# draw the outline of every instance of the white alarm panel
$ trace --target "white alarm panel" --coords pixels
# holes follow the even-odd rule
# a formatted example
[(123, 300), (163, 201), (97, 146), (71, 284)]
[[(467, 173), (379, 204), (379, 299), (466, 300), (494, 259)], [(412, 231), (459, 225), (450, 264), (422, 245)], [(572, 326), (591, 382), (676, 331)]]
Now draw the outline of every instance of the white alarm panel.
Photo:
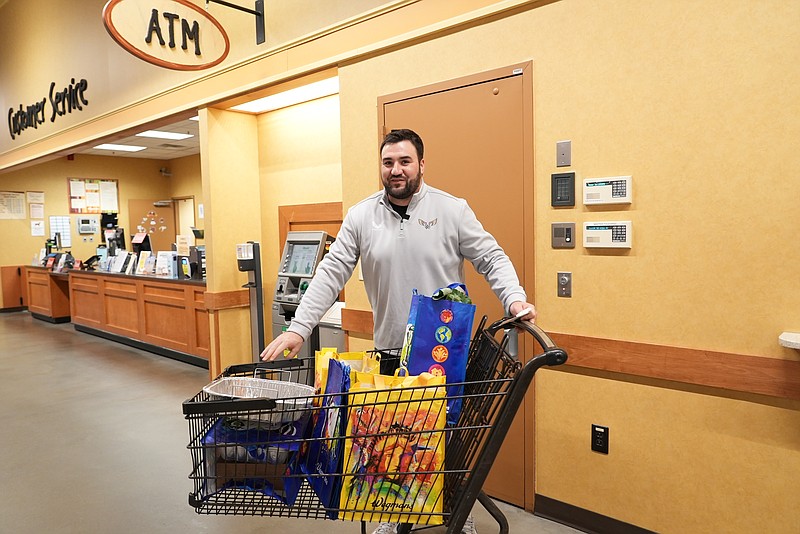
[(583, 199), (584, 205), (623, 204), (630, 204), (632, 200), (631, 176), (616, 176), (618, 177), (595, 178), (584, 179), (583, 184)]
[(632, 225), (631, 221), (604, 221), (600, 222), (583, 222), (583, 239), (584, 247), (589, 248), (632, 248)]

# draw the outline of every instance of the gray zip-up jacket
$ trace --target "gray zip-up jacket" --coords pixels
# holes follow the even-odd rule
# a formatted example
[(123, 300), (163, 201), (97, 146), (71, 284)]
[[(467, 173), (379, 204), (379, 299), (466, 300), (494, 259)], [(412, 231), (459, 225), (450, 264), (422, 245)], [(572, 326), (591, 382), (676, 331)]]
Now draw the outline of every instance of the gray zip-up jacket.
[(360, 259), (366, 291), (373, 311), (375, 347), (380, 349), (401, 348), (413, 290), (429, 296), (437, 289), (464, 280), (463, 259), (470, 261), (478, 273), (484, 276), (507, 312), (513, 302), (527, 299), (511, 261), (491, 234), (484, 229), (465, 200), (429, 186), (423, 182), (421, 188), (411, 199), (405, 221), (390, 207), (384, 191), (377, 192), (352, 207), (345, 217), (339, 233), (329, 251), (320, 263), (288, 329), (306, 339), (336, 298)]

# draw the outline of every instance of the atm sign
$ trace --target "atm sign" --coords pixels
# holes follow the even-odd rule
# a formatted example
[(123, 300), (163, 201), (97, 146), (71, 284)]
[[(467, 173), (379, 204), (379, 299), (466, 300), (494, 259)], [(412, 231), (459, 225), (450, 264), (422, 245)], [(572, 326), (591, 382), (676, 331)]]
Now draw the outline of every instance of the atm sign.
[(190, 71), (203, 70), (216, 66), (227, 57), (230, 47), (229, 39), (223, 27), (213, 16), (187, 0), (110, 0), (103, 9), (103, 22), (110, 36), (122, 47), (135, 56), (154, 65), (175, 70)]

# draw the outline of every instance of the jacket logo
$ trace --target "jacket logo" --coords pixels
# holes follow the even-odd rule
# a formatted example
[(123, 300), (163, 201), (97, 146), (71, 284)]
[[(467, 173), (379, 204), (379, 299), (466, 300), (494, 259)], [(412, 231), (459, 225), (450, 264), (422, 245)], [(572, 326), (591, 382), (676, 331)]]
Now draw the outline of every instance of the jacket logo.
[(421, 219), (418, 219), (419, 224), (428, 230), (432, 228), (438, 222), (438, 218), (427, 222)]

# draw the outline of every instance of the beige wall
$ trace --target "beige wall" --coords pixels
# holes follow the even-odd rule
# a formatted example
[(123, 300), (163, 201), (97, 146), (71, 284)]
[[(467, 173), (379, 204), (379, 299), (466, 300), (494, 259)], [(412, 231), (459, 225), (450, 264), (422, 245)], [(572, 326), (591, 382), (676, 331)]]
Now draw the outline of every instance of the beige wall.
[(262, 250), (262, 267), (268, 325), (270, 309), (283, 243), (279, 243), (278, 208), (283, 205), (309, 204), (342, 201), (342, 190), (339, 97), (335, 95), (263, 114), (259, 116), (259, 163), (261, 180)]
[[(789, 2), (666, 2), (569, 0), (341, 67), (343, 197), (345, 208), (375, 189), (378, 96), (528, 60), (534, 64), (536, 236), (536, 284), (527, 291), (535, 293), (541, 324), (547, 331), (795, 360), (799, 353), (777, 345), (782, 330), (800, 330), (800, 277), (796, 276), (800, 249), (787, 245), (798, 220), (799, 181), (787, 179), (784, 169), (800, 164), (795, 141), (799, 136), (800, 73), (796, 63), (798, 4)], [(788, 400), (783, 407), (763, 398), (733, 399), (719, 391), (699, 393), (670, 388), (670, 384), (644, 386), (607, 376), (600, 378), (547, 371), (537, 378), (536, 488), (539, 493), (659, 532), (749, 532), (767, 524), (773, 532), (788, 532), (800, 522), (800, 512), (792, 503), (800, 463), (800, 403)], [(555, 172), (555, 145), (561, 139), (573, 140), (573, 169), (578, 178), (633, 175), (634, 203), (627, 209), (550, 208), (550, 174)], [(584, 249), (552, 250), (548, 241), (551, 221), (633, 220), (633, 249), (627, 253), (591, 253)], [(611, 455), (590, 454), (590, 423), (611, 426)], [(573, 271), (573, 299), (556, 297), (556, 271)], [(364, 308), (368, 307), (359, 282), (350, 281), (347, 300)], [(502, 177), (487, 177), (487, 187), (502, 186)]]
[[(329, 66), (339, 52), (341, 137), (325, 147), (325, 155), (339, 142), (341, 153), (341, 196), (345, 209), (377, 188), (377, 96), (530, 60), (534, 67), (535, 236), (536, 284), (526, 289), (535, 296), (543, 327), (549, 331), (799, 361), (799, 353), (777, 346), (781, 330), (800, 331), (800, 277), (795, 276), (800, 249), (790, 246), (798, 217), (799, 182), (790, 177), (800, 158), (795, 139), (800, 138), (800, 72), (796, 60), (800, 4), (787, 0), (615, 1), (569, 0), (522, 7), (479, 25), (446, 10), (454, 2), (421, 0), (387, 24), (380, 19), (242, 67), (239, 71), (119, 111), (119, 116), (64, 133), (64, 143), (214, 99), (273, 79)], [(537, 377), (536, 490), (541, 494), (659, 532), (791, 532), (800, 521), (800, 511), (790, 499), (797, 494), (800, 404), (604, 374), (545, 371)], [(251, 159), (237, 164), (257, 186), (261, 207), (246, 203), (264, 243), (276, 243), (270, 211), (297, 199), (336, 200), (333, 157), (314, 167), (282, 159), (297, 148), (282, 135), (281, 117), (300, 109), (267, 115), (242, 128), (255, 132), (247, 140), (248, 154), (258, 154), (256, 174)], [(566, 138), (573, 141), (573, 166), (578, 178), (632, 174), (635, 202), (627, 209), (550, 208), (549, 179), (555, 168), (555, 142)], [(222, 211), (211, 232), (221, 244), (219, 262), (228, 257), (230, 245), (251, 235), (225, 225), (234, 218), (225, 159), (243, 147), (225, 144), (231, 120), (213, 113), (202, 131), (216, 146), (201, 170), (207, 220), (214, 204)], [(632, 219), (635, 243), (629, 253), (589, 253), (584, 249), (553, 251), (548, 244), (550, 222), (597, 220)], [(29, 181), (24, 172), (2, 174), (3, 190), (50, 189), (45, 174), (65, 184), (65, 169), (37, 168)], [(241, 357), (248, 326), (242, 313), (230, 312), (215, 340), (231, 343), (231, 357)], [(308, 177), (318, 196), (295, 197), (293, 192), (273, 188), (275, 176)], [(589, 453), (589, 424), (611, 426), (611, 453), (607, 456)], [(221, 262), (212, 292), (240, 288), (242, 275)], [(556, 298), (555, 272), (573, 271), (573, 299)], [(348, 307), (368, 308), (359, 281), (347, 287)], [(27, 233), (30, 226), (0, 221), (2, 239)], [(472, 2), (457, 3), (461, 10), (489, 5), (515, 7), (525, 2)], [(329, 109), (315, 124), (327, 132), (333, 131), (334, 113)], [(455, 32), (431, 22), (450, 18), (466, 23)], [(392, 38), (386, 48), (364, 44)], [(139, 67), (130, 70), (132, 84)], [(0, 163), (17, 161), (12, 154)]]
[[(170, 196), (174, 198), (185, 197), (193, 197), (195, 209), (195, 228), (204, 229), (204, 219), (200, 217), (201, 206), (203, 204), (201, 166), (199, 154), (171, 160), (169, 162), (168, 168), (171, 175), (169, 179), (170, 185)], [(202, 244), (203, 240), (199, 240), (197, 244)]]
[[(126, 243), (130, 246), (130, 230), (128, 226), (128, 199), (167, 198), (171, 197), (170, 180), (162, 176), (159, 171), (164, 162), (156, 160), (82, 155), (76, 155), (73, 161), (63, 158), (3, 175), (2, 189), (10, 191), (43, 191), (45, 195), (45, 224), (46, 236), (50, 233), (49, 216), (71, 216), (72, 255), (79, 259), (84, 260), (93, 255), (96, 247), (101, 241), (99, 231), (90, 242), (89, 237), (77, 234), (77, 215), (69, 215), (68, 178), (111, 179), (118, 181), (119, 225), (126, 229)], [(45, 237), (31, 237), (31, 218), (21, 220), (0, 220), (0, 234), (3, 238), (0, 250), (0, 265), (30, 264), (34, 255), (44, 246)]]

